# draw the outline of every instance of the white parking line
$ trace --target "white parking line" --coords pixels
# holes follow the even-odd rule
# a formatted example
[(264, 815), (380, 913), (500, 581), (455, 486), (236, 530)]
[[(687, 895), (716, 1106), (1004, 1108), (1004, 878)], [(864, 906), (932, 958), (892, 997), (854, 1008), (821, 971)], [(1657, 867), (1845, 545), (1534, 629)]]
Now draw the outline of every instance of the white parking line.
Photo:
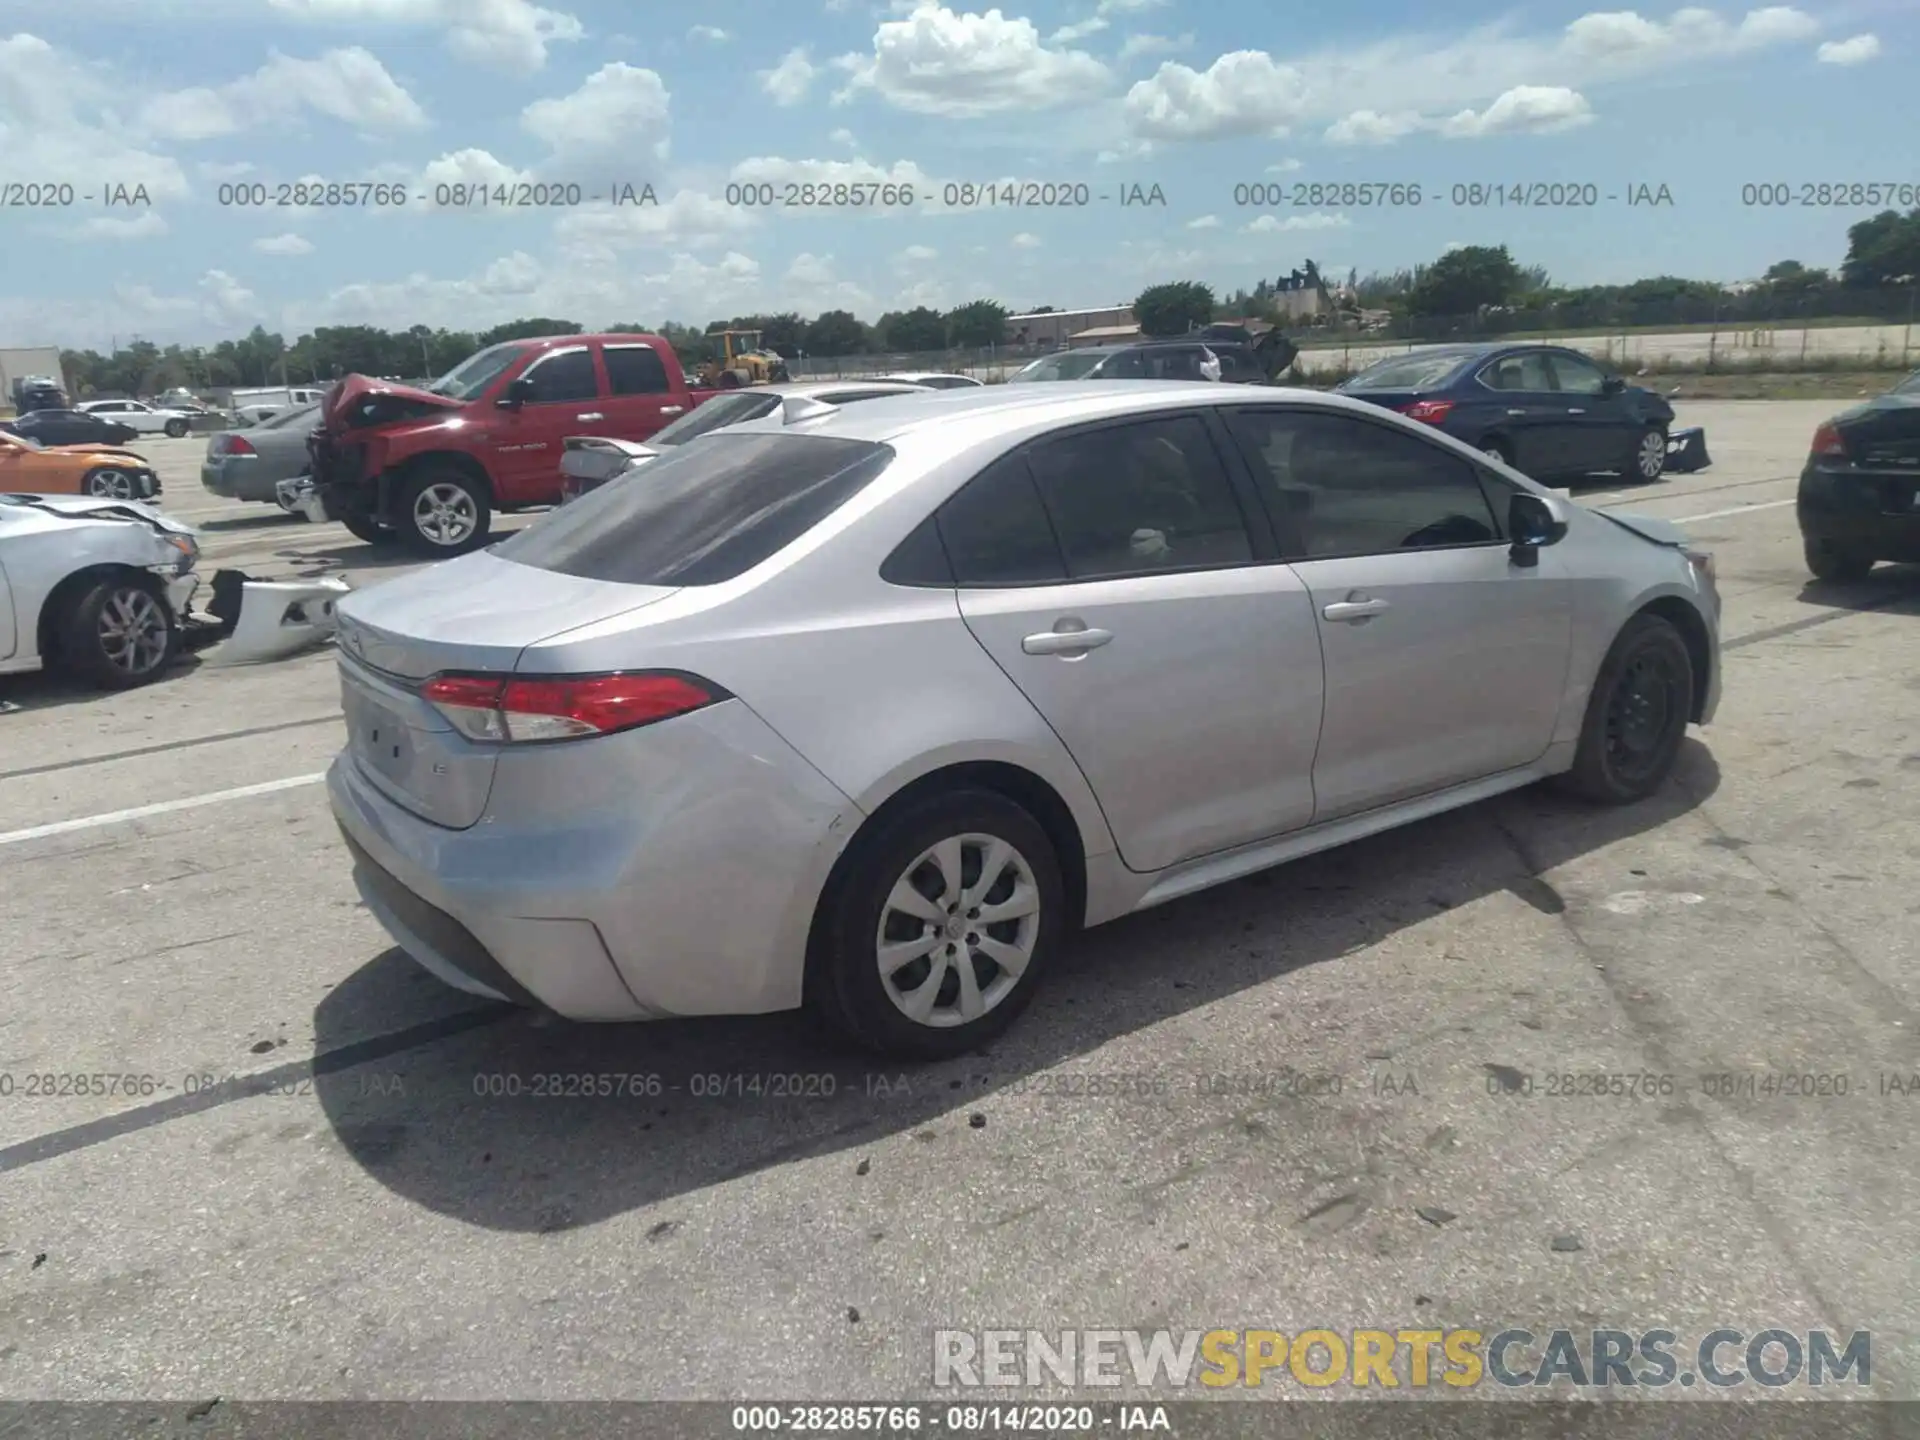
[(164, 802), (0, 833), (0, 845), (17, 843), (256, 796), (287, 790), (320, 782), (325, 779), (325, 772), (317, 772)]
[(1674, 517), (1673, 523), (1683, 523), (1723, 518), (1747, 513), (1781, 508), (1796, 504), (1796, 499), (1789, 499), (1734, 507), (1690, 516)]

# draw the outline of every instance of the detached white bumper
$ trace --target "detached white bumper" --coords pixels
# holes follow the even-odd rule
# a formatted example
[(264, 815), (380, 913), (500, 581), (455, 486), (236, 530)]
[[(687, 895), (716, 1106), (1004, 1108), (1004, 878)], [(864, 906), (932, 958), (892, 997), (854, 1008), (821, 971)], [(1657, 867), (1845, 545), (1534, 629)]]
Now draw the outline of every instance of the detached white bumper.
[(285, 658), (330, 641), (337, 629), (336, 603), (352, 591), (346, 580), (335, 578), (286, 582), (257, 581), (241, 577), (238, 616), (230, 616), (219, 592), (227, 586), (216, 580), (215, 611), (224, 622), (230, 618), (233, 626), (226, 638), (207, 652), (205, 662), (212, 665), (253, 664)]

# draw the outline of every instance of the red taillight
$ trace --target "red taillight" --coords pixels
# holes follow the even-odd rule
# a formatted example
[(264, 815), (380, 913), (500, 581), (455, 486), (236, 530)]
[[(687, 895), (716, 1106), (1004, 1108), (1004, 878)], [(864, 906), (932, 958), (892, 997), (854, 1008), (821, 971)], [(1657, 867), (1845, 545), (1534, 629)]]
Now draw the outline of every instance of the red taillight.
[(527, 678), (452, 674), (435, 677), (424, 685), (420, 693), (469, 738), (487, 742), (520, 743), (586, 738), (635, 728), (696, 710), (728, 697), (726, 691), (690, 676), (669, 672), (638, 672), (595, 675)]
[(1444, 420), (1454, 406), (1454, 401), (1418, 401), (1400, 409), (1402, 413), (1415, 420), (1430, 424), (1439, 424)]
[(218, 449), (222, 455), (252, 455), (257, 454), (255, 447), (243, 437), (236, 435), (230, 435), (221, 438)]
[(1825, 422), (1818, 426), (1814, 434), (1811, 447), (1813, 455), (1844, 457), (1847, 453), (1844, 440), (1837, 426), (1830, 422)]

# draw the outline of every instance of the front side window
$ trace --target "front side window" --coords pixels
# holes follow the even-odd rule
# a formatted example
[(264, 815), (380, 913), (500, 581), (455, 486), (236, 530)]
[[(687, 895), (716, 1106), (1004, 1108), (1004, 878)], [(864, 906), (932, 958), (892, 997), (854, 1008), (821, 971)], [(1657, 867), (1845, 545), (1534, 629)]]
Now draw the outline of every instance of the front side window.
[(591, 352), (583, 348), (554, 353), (536, 362), (521, 378), (531, 383), (533, 389), (525, 403), (538, 404), (582, 401), (595, 398), (599, 390)]
[(1253, 547), (1230, 482), (1203, 420), (1191, 415), (1129, 423), (1074, 433), (1034, 446), (1028, 456), (1033, 475), (1072, 579), (1084, 579), (1248, 563)]
[(1604, 372), (1588, 361), (1571, 355), (1553, 354), (1548, 358), (1559, 391), (1572, 394), (1596, 396), (1603, 392), (1606, 379)]
[(503, 542), (492, 553), (511, 562), (582, 578), (636, 585), (680, 587), (719, 584), (737, 577), (801, 538), (884, 472), (895, 454), (890, 447), (872, 442), (785, 433), (716, 435), (702, 444), (676, 447), (647, 463), (642, 482), (602, 485)]
[(1481, 371), (1481, 381), (1493, 389), (1504, 392), (1552, 392), (1557, 387), (1545, 353), (1536, 351), (1502, 357)]
[(1497, 522), (1471, 464), (1423, 437), (1343, 415), (1277, 408), (1240, 411), (1227, 417), (1230, 430), (1256, 476), (1294, 558), (1312, 559), (1492, 543), (1500, 538)]

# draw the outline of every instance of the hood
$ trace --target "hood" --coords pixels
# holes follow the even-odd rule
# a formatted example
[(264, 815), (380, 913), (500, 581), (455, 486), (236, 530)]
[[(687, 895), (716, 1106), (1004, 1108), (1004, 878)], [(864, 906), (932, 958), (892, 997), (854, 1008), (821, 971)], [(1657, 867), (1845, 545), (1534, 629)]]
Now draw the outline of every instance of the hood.
[(77, 496), (34, 495), (30, 499), (31, 508), (76, 519), (132, 519), (144, 521), (167, 533), (198, 537), (201, 533), (197, 528), (174, 518), (144, 503)]
[(320, 420), (330, 429), (360, 428), (462, 409), (466, 403), (423, 389), (353, 373), (328, 390), (321, 403)]
[(1598, 514), (1655, 543), (1667, 546), (1679, 547), (1688, 544), (1686, 533), (1678, 525), (1663, 519), (1608, 510), (1602, 511), (1597, 510), (1590, 513)]
[(77, 443), (64, 445), (42, 447), (42, 453), (82, 456), (91, 459), (107, 459), (131, 461), (142, 467), (147, 467), (149, 463), (144, 456), (118, 446), (90, 443)]

